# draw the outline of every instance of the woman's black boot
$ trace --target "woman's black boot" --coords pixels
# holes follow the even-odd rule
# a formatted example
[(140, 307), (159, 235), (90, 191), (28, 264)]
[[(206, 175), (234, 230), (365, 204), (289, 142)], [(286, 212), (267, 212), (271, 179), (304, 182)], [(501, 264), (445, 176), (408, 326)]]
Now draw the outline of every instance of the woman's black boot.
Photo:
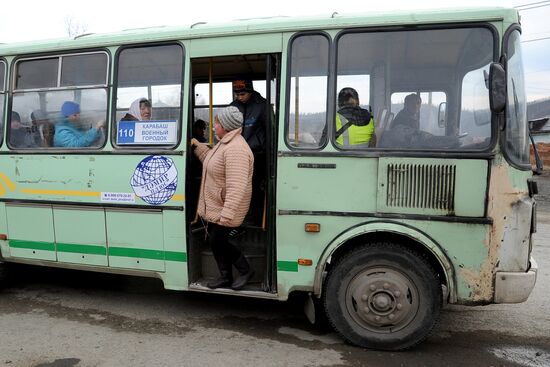
[(254, 273), (245, 257), (241, 253), (241, 255), (234, 264), (240, 275), (238, 276), (232, 284), (231, 287), (234, 290), (239, 290), (243, 288), (246, 284), (252, 277)]
[(231, 265), (229, 265), (218, 262), (217, 264), (220, 272), (220, 277), (215, 279), (212, 281), (207, 283), (207, 287), (211, 289), (226, 287), (232, 285), (232, 280)]

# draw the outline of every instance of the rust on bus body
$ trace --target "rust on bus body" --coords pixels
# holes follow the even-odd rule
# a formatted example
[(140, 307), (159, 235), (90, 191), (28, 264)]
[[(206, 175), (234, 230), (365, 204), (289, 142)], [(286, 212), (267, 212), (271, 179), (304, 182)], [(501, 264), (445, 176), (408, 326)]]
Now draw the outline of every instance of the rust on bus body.
[[(529, 234), (529, 228), (522, 228), (526, 224), (518, 226), (518, 214), (516, 208), (526, 196), (526, 192), (512, 186), (507, 165), (493, 165), (491, 173), (487, 214), (493, 221), (490, 232), (488, 232), (484, 242), (487, 252), (487, 256), (478, 269), (468, 268), (464, 268), (460, 271), (463, 278), (471, 290), (471, 300), (475, 303), (484, 303), (491, 302), (494, 297), (494, 277), (497, 270), (506, 253), (503, 253), (502, 248), (505, 238), (505, 234), (514, 229), (519, 233), (525, 233)], [(526, 222), (530, 225), (530, 218)]]

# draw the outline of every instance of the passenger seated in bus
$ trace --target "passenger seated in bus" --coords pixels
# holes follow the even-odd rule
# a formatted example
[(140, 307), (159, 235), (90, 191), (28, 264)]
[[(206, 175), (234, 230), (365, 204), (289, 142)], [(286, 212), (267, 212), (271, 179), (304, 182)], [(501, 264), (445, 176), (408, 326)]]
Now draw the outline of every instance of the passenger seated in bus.
[(37, 131), (36, 126), (25, 126), (22, 124), (20, 116), (18, 112), (12, 111), (11, 116), (10, 128), (9, 137), (10, 145), (15, 148), (31, 148), (39, 146), (37, 138)]
[(63, 103), (61, 110), (61, 119), (55, 127), (54, 140), (54, 147), (87, 147), (93, 145), (99, 138), (103, 136), (103, 129), (105, 126), (105, 120), (100, 120), (92, 127), (85, 131), (80, 129), (80, 104), (71, 101), (67, 101)]
[(404, 106), (402, 110), (396, 115), (392, 122), (392, 127), (403, 126), (409, 127), (415, 130), (419, 130), (419, 124), (421, 103), (422, 103), (421, 97), (417, 94), (410, 94), (405, 97), (404, 102)]
[(150, 101), (146, 98), (141, 98), (136, 99), (132, 103), (128, 111), (125, 116), (120, 121), (139, 121), (150, 120), (152, 112), (152, 106)]
[(336, 128), (336, 142), (340, 148), (349, 149), (365, 148), (369, 146), (374, 146), (376, 140), (374, 133), (375, 129), (374, 125), (374, 121), (371, 114), (368, 110), (364, 109), (359, 106), (359, 97), (357, 92), (354, 88), (346, 87), (341, 90), (338, 95), (338, 109), (335, 120)]
[[(254, 272), (247, 260), (240, 250), (229, 241), (230, 231), (241, 225), (248, 211), (252, 194), (252, 182), (254, 157), (247, 143), (241, 135), (243, 115), (234, 105), (221, 110), (215, 119), (215, 130), (219, 141), (215, 147), (211, 148), (206, 144), (200, 143), (195, 139), (191, 139), (191, 145), (195, 148), (194, 153), (206, 167), (202, 172), (202, 187), (199, 198), (198, 212), (205, 227), (208, 242), (211, 248), (221, 276), (206, 285), (211, 289), (230, 286), (235, 290), (241, 289), (253, 276)], [(233, 281), (232, 272), (232, 265), (236, 268), (240, 274), (238, 278)]]
[(206, 143), (208, 140), (205, 135), (205, 132), (207, 125), (205, 121), (201, 119), (197, 119), (193, 124), (192, 133), (192, 137), (196, 139), (201, 143)]
[(43, 147), (51, 147), (53, 144), (54, 128), (47, 116), (42, 110), (36, 110), (31, 113), (31, 120), (34, 128), (36, 125), (38, 132), (38, 137), (39, 145)]
[(432, 148), (436, 149), (447, 148), (457, 148), (460, 144), (457, 136), (437, 136), (420, 130), (420, 109), (422, 101), (418, 94), (413, 93), (406, 96), (404, 102), (404, 107), (395, 117), (391, 123), (390, 129), (384, 133), (378, 146), (386, 148), (424, 148), (428, 149)]

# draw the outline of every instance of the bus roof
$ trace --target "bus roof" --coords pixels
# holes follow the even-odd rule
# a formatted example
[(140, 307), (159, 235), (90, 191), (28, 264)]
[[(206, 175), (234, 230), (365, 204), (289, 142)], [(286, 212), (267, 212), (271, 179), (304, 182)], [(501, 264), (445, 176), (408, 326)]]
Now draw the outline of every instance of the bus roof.
[(498, 7), (479, 7), (475, 8), (452, 8), (409, 11), (375, 12), (359, 14), (334, 14), (323, 16), (293, 17), (280, 16), (265, 18), (244, 19), (236, 20), (226, 23), (211, 23), (199, 22), (185, 26), (163, 26), (143, 28), (129, 29), (114, 33), (92, 34), (85, 34), (70, 38), (55, 39), (4, 44), (0, 44), (0, 56), (7, 56), (25, 53), (42, 52), (54, 50), (67, 50), (80, 48), (106, 46), (153, 41), (188, 39), (210, 37), (220, 37), (232, 35), (323, 29), (336, 29), (344, 27), (357, 27), (394, 26), (423, 24), (460, 23), (486, 21), (502, 21), (509, 24), (519, 22), (518, 10)]

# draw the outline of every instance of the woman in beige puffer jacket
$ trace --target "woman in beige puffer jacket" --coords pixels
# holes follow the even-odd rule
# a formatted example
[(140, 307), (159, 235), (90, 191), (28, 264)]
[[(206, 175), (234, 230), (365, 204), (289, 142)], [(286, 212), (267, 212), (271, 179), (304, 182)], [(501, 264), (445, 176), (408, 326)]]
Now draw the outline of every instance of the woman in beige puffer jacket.
[[(220, 141), (211, 149), (205, 144), (199, 143), (196, 139), (192, 139), (191, 143), (195, 148), (195, 154), (203, 164), (202, 177), (198, 208), (198, 213), (205, 225), (208, 240), (219, 269), (221, 277), (207, 284), (210, 288), (226, 287), (230, 285), (235, 290), (241, 289), (250, 279), (254, 274), (242, 252), (229, 242), (229, 233), (232, 229), (241, 225), (248, 211), (252, 192), (253, 155), (246, 141), (241, 135), (243, 118), (241, 113), (236, 107), (230, 106), (220, 111), (215, 120), (215, 132)], [(233, 282), (231, 268), (233, 264), (241, 275)]]

